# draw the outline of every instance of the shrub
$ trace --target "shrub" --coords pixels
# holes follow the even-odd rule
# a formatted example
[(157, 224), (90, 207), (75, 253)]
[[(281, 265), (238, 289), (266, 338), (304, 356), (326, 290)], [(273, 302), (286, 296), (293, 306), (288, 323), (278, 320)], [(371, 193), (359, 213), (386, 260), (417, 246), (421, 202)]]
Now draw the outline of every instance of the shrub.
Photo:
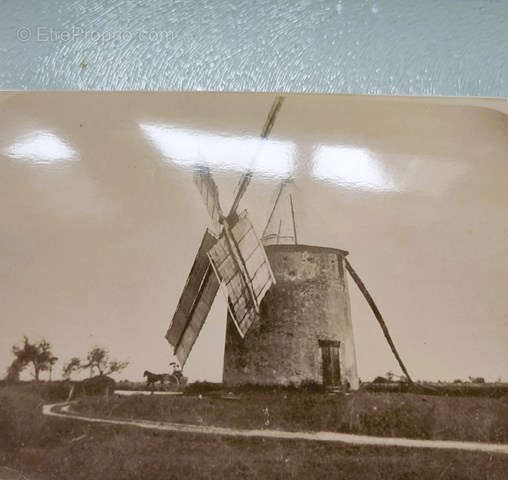
[(146, 390), (146, 383), (144, 382), (134, 382), (127, 380), (122, 380), (118, 382), (117, 383), (116, 388), (120, 390), (135, 391), (142, 391)]
[(92, 377), (84, 380), (76, 384), (78, 388), (78, 393), (82, 393), (86, 395), (97, 395), (106, 393), (109, 390), (112, 394), (115, 388), (116, 384), (115, 380), (105, 375), (100, 375), (98, 376)]
[(211, 392), (217, 392), (224, 389), (224, 385), (220, 383), (216, 383), (203, 381), (197, 381), (186, 385), (184, 392), (186, 394), (192, 395), (205, 394)]

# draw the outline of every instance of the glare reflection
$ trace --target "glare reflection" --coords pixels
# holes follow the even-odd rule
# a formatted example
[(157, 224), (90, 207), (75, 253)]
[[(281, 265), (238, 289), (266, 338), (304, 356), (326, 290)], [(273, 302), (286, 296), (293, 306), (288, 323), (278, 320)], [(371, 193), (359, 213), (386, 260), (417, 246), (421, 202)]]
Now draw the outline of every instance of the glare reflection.
[(196, 130), (177, 128), (165, 125), (155, 124), (139, 124), (143, 134), (151, 141), (167, 160), (182, 166), (204, 164), (216, 169), (243, 171), (250, 168), (256, 173), (273, 177), (287, 177), (292, 173), (294, 166), (294, 144), (290, 142), (270, 140), (263, 140), (259, 138), (247, 136), (243, 137), (222, 135)]
[(76, 152), (67, 144), (54, 134), (48, 131), (37, 131), (28, 135), (21, 137), (7, 149), (6, 154), (11, 157), (19, 160), (28, 161), (39, 164), (49, 164), (57, 162), (76, 160)]
[(331, 146), (320, 146), (314, 154), (312, 172), (315, 177), (353, 189), (376, 190), (395, 190), (394, 181), (384, 169), (377, 159), (368, 150), (346, 146), (341, 147)]

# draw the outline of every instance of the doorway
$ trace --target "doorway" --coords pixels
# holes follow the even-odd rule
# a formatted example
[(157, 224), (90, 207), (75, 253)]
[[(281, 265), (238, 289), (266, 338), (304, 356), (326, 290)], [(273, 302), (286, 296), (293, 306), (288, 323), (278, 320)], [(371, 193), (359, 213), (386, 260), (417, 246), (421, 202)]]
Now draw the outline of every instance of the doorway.
[(340, 357), (340, 342), (331, 340), (319, 340), (319, 344), (322, 356), (322, 369), (323, 385), (326, 387), (339, 387), (341, 384)]

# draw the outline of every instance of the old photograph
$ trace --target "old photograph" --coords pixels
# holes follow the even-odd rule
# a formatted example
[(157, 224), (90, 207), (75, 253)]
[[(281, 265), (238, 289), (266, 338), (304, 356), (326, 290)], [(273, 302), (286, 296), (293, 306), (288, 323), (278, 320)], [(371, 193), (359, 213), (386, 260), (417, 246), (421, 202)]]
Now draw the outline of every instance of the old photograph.
[(285, 94), (0, 92), (0, 479), (320, 479), (506, 479), (508, 466), (508, 102), (494, 99)]

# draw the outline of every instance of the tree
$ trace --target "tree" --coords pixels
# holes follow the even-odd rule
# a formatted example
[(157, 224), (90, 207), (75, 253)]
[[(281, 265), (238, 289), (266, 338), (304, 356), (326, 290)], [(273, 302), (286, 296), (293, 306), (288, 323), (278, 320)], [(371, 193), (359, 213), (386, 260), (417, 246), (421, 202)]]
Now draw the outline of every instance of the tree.
[(7, 370), (6, 381), (9, 383), (14, 383), (19, 382), (20, 378), (20, 374), (23, 368), (23, 366), (17, 358), (13, 360), (13, 361)]
[(93, 376), (94, 370), (98, 372), (99, 376), (108, 375), (119, 372), (128, 366), (128, 362), (115, 360), (110, 360), (109, 353), (104, 347), (95, 346), (88, 352), (86, 362), (80, 366), (83, 369), (90, 369), (90, 376)]
[(27, 365), (32, 365), (33, 369), (33, 375), (36, 381), (39, 381), (40, 372), (50, 370), (58, 358), (53, 355), (51, 345), (47, 340), (43, 339), (37, 343), (30, 343), (29, 338), (25, 336), (21, 347), (15, 345), (12, 347), (12, 351), (16, 358), (15, 361), (19, 362), (21, 372)]
[(122, 361), (112, 360), (114, 361), (110, 361), (108, 368), (109, 368), (107, 375), (114, 374), (112, 373), (117, 373), (123, 370), (128, 366), (128, 362), (126, 361)]
[(63, 366), (62, 375), (65, 379), (70, 379), (73, 373), (81, 369), (82, 368), (81, 361), (78, 357), (73, 357)]

